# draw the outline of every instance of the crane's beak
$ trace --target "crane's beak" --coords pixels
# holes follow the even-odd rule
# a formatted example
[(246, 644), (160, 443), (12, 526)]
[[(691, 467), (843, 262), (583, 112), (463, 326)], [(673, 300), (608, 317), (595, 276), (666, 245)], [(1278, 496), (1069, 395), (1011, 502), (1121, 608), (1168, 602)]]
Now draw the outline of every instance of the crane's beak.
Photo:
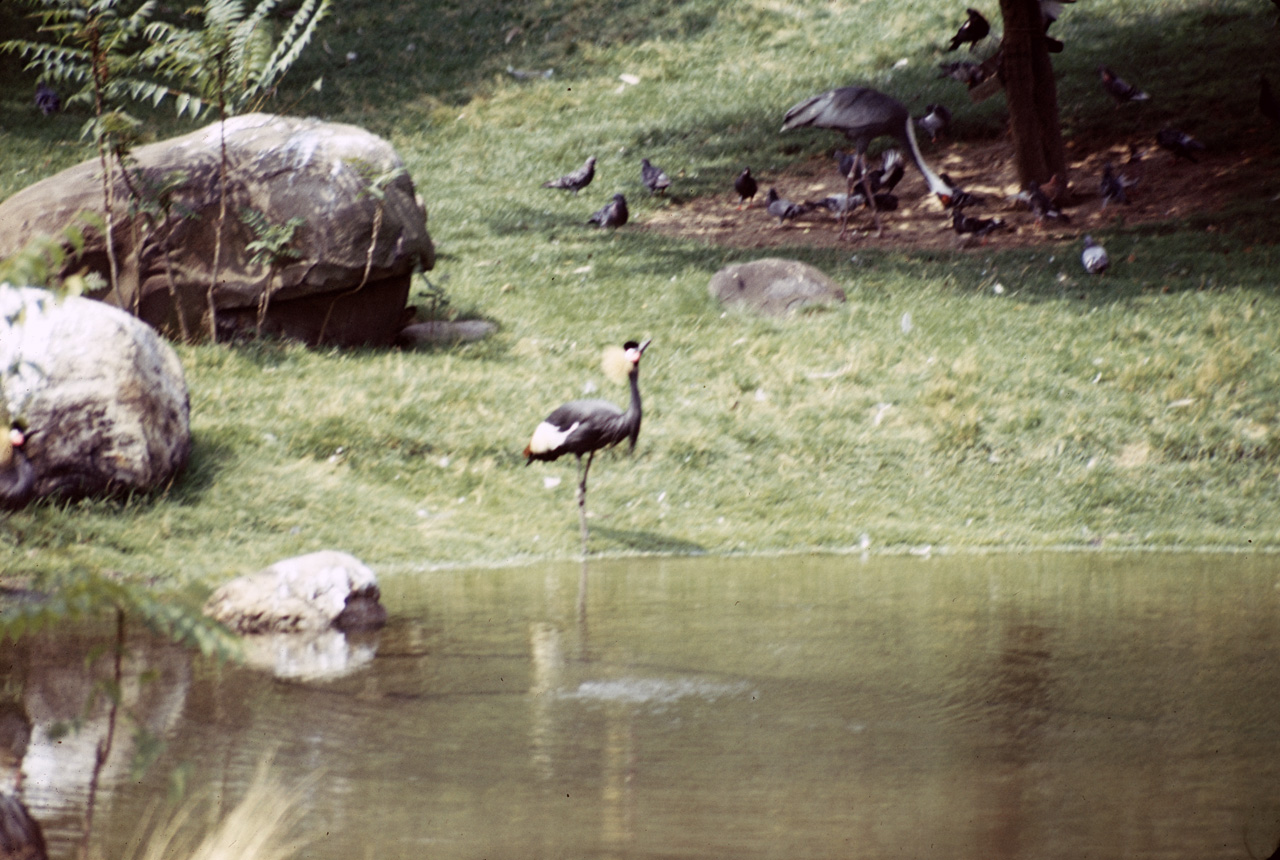
[(638, 348), (638, 351), (642, 356), (646, 348), (650, 345), (652, 338), (647, 339), (640, 344)]

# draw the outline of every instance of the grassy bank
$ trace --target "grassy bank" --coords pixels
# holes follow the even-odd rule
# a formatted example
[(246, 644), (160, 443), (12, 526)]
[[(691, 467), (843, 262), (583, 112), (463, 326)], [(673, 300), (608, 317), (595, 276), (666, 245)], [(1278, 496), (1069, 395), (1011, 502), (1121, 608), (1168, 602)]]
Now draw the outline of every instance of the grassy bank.
[[(872, 550), (1071, 547), (1280, 548), (1280, 297), (1277, 293), (1277, 143), (1256, 117), (1254, 79), (1277, 56), (1273, 14), (1250, 0), (1164, 2), (1137, 15), (1121, 0), (1076, 4), (1054, 28), (1069, 48), (1056, 62), (1065, 130), (1079, 144), (1173, 122), (1207, 140), (1219, 160), (1249, 148), (1259, 196), (1178, 223), (1117, 227), (1102, 236), (1116, 263), (1104, 279), (1085, 277), (1074, 245), (929, 253), (786, 250), (835, 276), (849, 294), (846, 306), (772, 322), (721, 311), (706, 295), (708, 277), (723, 264), (764, 255), (630, 230), (599, 234), (580, 224), (614, 190), (628, 194), (635, 221), (670, 203), (641, 196), (637, 161), (646, 154), (676, 177), (680, 195), (722, 194), (743, 163), (766, 175), (838, 144), (833, 135), (777, 135), (783, 110), (799, 98), (838, 83), (865, 81), (920, 105), (942, 98), (957, 107), (956, 136), (973, 141), (1000, 132), (1002, 99), (971, 107), (934, 68), (963, 11), (921, 3), (637, 3), (618, 13), (605, 3), (490, 4), (487, 13), (449, 2), (348, 3), (293, 80), (327, 77), (322, 95), (304, 98), (297, 110), (366, 126), (394, 141), (426, 199), (441, 261), (431, 276), (457, 312), (498, 321), (500, 334), (481, 344), (415, 352), (311, 352), (284, 344), (179, 348), (191, 390), (195, 449), (189, 469), (167, 493), (120, 502), (39, 505), (0, 524), (8, 572), (44, 574), (80, 565), (208, 582), (323, 546), (350, 550), (384, 570), (570, 556), (578, 551), (573, 460), (525, 467), (518, 451), (549, 409), (588, 390), (624, 402), (597, 366), (602, 346), (652, 336), (641, 374), (646, 414), (636, 457), (598, 457), (591, 479), (592, 549), (601, 553), (844, 550), (870, 540)], [(73, 141), (82, 116), (36, 121), (26, 79), (5, 71), (1, 195), (87, 156)], [(1145, 113), (1116, 112), (1098, 89), (1094, 66), (1124, 57), (1124, 76), (1160, 91)], [(593, 153), (601, 159), (597, 181), (577, 199), (537, 187)], [(553, 78), (519, 83), (505, 68), (556, 68)], [(157, 135), (186, 127), (158, 116)], [(1232, 75), (1203, 75), (1220, 60)]]

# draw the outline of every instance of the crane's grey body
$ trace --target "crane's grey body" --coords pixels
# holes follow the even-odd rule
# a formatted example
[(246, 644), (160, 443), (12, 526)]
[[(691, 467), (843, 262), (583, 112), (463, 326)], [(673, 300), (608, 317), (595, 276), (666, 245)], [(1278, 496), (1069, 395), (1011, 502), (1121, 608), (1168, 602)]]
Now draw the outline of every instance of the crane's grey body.
[[(812, 97), (793, 106), (785, 115), (782, 131), (805, 127), (824, 128), (842, 132), (855, 146), (857, 161), (849, 176), (864, 175), (864, 189), (869, 199), (874, 199), (874, 193), (865, 177), (865, 170), (860, 171), (871, 140), (890, 135), (905, 148), (910, 159), (923, 176), (931, 191), (939, 196), (945, 206), (950, 204), (954, 189), (928, 168), (924, 161), (917, 142), (912, 118), (904, 105), (888, 95), (866, 87), (849, 86), (830, 90)], [(880, 226), (878, 213), (873, 207), (873, 214), (879, 230)], [(853, 179), (848, 190), (852, 193)]]

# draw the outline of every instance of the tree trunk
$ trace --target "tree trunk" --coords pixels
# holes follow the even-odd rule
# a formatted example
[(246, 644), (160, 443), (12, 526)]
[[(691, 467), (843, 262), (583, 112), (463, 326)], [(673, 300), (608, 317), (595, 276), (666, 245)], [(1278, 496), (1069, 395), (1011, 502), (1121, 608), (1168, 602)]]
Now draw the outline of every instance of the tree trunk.
[(1014, 146), (1016, 166), (1020, 183), (1024, 185), (1033, 180), (1043, 184), (1057, 174), (1064, 182), (1068, 179), (1059, 119), (1054, 72), (1043, 36), (1044, 28), (1038, 0), (999, 0), (1004, 24), (1002, 73), (1010, 115), (1010, 130)]

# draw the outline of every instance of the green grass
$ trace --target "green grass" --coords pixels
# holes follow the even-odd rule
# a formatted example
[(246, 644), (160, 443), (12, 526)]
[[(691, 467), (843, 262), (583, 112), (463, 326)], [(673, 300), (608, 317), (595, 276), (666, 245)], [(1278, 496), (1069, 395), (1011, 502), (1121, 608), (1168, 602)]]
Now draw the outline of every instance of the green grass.
[[(677, 178), (680, 194), (723, 194), (743, 163), (765, 175), (839, 144), (830, 133), (777, 134), (783, 111), (796, 100), (835, 84), (865, 81), (919, 105), (941, 99), (957, 108), (956, 135), (976, 141), (1000, 133), (1002, 98), (971, 106), (934, 68), (963, 12), (923, 2), (638, 2), (620, 12), (599, 0), (550, 0), (541, 3), (349, 2), (341, 6), (278, 100), (301, 111), (368, 127), (396, 144), (426, 200), (440, 259), (431, 280), (448, 292), (454, 312), (496, 320), (501, 331), (487, 343), (424, 351), (312, 351), (277, 343), (179, 348), (191, 390), (195, 449), (189, 468), (167, 492), (128, 500), (37, 505), (0, 523), (6, 573), (42, 576), (82, 565), (205, 584), (319, 547), (347, 549), (384, 571), (570, 557), (579, 550), (572, 460), (524, 467), (519, 451), (541, 417), (591, 384), (620, 403), (626, 396), (598, 371), (602, 346), (651, 335), (642, 373), (646, 415), (636, 455), (598, 457), (591, 479), (592, 550), (603, 553), (844, 551), (870, 537), (872, 550), (1078, 547), (1280, 549), (1280, 298), (1277, 294), (1277, 139), (1256, 116), (1256, 73), (1280, 74), (1270, 4), (1241, 0), (1076, 3), (1054, 29), (1069, 47), (1056, 61), (1065, 133), (1078, 147), (1176, 123), (1209, 142), (1219, 165), (1247, 147), (1260, 193), (1223, 213), (1102, 233), (1115, 264), (1103, 279), (1084, 276), (1075, 245), (1026, 250), (913, 253), (784, 249), (836, 277), (850, 296), (846, 306), (775, 322), (722, 311), (706, 296), (708, 277), (724, 264), (765, 255), (626, 230), (595, 233), (580, 223), (615, 190), (627, 193), (637, 222), (667, 203), (641, 194), (637, 161), (646, 154)], [(89, 156), (76, 137), (83, 115), (42, 120), (30, 104), (31, 84), (8, 59), (0, 67), (0, 196)], [(1117, 112), (1096, 85), (1099, 61), (1154, 92), (1152, 105)], [(577, 198), (538, 187), (595, 153), (599, 178)], [(552, 79), (517, 83), (506, 66), (557, 69)], [(150, 121), (158, 138), (188, 127), (160, 114)], [(324, 73), (322, 95), (301, 97), (302, 86)]]

